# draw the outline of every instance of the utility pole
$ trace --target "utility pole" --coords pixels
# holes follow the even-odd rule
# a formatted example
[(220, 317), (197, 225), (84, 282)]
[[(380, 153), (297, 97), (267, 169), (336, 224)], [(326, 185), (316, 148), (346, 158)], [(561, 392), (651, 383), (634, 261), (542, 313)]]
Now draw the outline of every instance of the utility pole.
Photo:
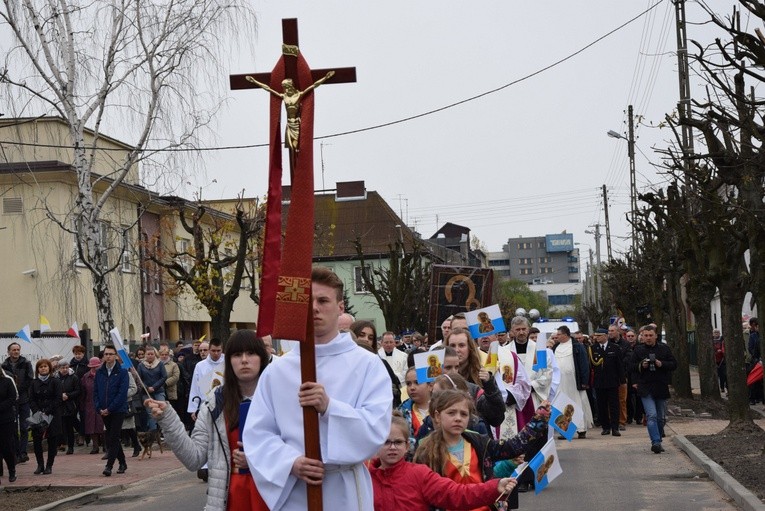
[(600, 224), (596, 224), (595, 228), (596, 256), (596, 264), (597, 286), (597, 301), (598, 311), (602, 311), (602, 268), (601, 263), (600, 240), (601, 235), (600, 230)]
[[(675, 6), (676, 18), (677, 46), (679, 89), (679, 94), (678, 111), (681, 121), (692, 117), (690, 90), (687, 39), (685, 11), (685, 0), (672, 0)], [(681, 134), (686, 167), (686, 174), (690, 165), (690, 158), (694, 152), (694, 146), (691, 126), (681, 124)], [(686, 178), (686, 185), (690, 184)]]
[[(589, 265), (588, 270), (589, 274), (588, 279), (588, 287), (590, 288), (589, 295), (589, 302), (595, 304), (599, 311), (598, 305), (597, 307), (598, 299), (595, 295), (594, 269), (593, 260), (593, 252), (591, 248), (589, 248)], [(589, 325), (589, 331), (590, 333), (594, 332), (591, 321), (590, 320)]]
[[(593, 234), (595, 239), (596, 264), (594, 267), (595, 281), (596, 279), (595, 300), (596, 308), (600, 313), (602, 310), (601, 302), (602, 292), (602, 288), (601, 277), (602, 273), (601, 264), (600, 239), (601, 235), (600, 230), (600, 224), (594, 224), (594, 231), (586, 230), (586, 234)], [(590, 264), (592, 268), (592, 250), (590, 250)]]
[(637, 193), (636, 189), (634, 137), (634, 128), (633, 105), (628, 105), (628, 116), (629, 120), (628, 129), (628, 153), (630, 168), (630, 189), (631, 211), (631, 220), (632, 250), (634, 255), (637, 247), (636, 236)]
[(610, 230), (609, 211), (607, 193), (607, 189), (605, 183), (602, 186), (602, 191), (604, 207), (605, 215), (606, 240), (607, 246), (607, 252), (608, 260), (611, 261), (613, 260), (612, 254), (611, 241)]

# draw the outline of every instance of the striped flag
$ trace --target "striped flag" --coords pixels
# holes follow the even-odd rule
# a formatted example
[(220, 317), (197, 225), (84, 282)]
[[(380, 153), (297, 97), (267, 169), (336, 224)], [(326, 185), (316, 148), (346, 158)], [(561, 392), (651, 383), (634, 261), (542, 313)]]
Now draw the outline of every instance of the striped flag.
[(562, 472), (558, 457), (554, 438), (551, 438), (539, 452), (533, 457), (529, 463), (529, 467), (533, 470), (535, 478), (535, 494), (539, 493), (547, 487), (553, 480), (559, 476)]
[(31, 338), (30, 324), (26, 324), (15, 336), (15, 337), (19, 338), (29, 343), (33, 342), (32, 341)]
[(116, 327), (110, 331), (110, 335), (115, 348), (122, 362), (126, 368), (132, 367), (132, 363), (129, 357), (118, 329)]
[(78, 326), (76, 322), (74, 322), (67, 332), (67, 336), (72, 337), (80, 339)]
[(541, 332), (538, 336), (536, 342), (536, 348), (535, 361), (532, 367), (533, 371), (537, 371), (543, 369), (548, 369), (547, 354), (547, 333)]
[(48, 320), (44, 315), (40, 315), (40, 332), (41, 334), (47, 331), (48, 331), (52, 330), (50, 324)]

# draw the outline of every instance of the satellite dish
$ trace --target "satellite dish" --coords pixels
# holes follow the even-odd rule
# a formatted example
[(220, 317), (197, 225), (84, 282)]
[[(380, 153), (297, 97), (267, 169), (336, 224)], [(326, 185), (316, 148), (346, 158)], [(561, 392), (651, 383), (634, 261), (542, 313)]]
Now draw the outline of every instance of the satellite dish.
[(529, 312), (529, 316), (532, 320), (536, 321), (540, 316), (540, 312), (536, 309), (531, 309)]
[(515, 316), (526, 316), (527, 312), (524, 308), (520, 307), (518, 308), (517, 308), (515, 312)]

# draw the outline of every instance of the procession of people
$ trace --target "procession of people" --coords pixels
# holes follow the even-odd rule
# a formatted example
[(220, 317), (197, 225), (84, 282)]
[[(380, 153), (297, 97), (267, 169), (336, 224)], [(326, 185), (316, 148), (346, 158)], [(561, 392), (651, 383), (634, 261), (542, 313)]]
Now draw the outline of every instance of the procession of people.
[[(378, 342), (374, 326), (345, 317), (342, 281), (329, 269), (315, 266), (312, 273), (312, 309), (316, 350), (317, 378), (313, 383), (300, 380), (300, 349), (274, 354), (253, 330), (237, 330), (229, 339), (198, 343), (175, 364), (170, 346), (142, 346), (141, 359), (125, 368), (113, 345), (102, 346), (101, 357), (38, 360), (30, 374), (19, 343), (11, 344), (0, 382), (0, 425), (13, 435), (0, 438), (0, 450), (11, 481), (27, 476), (23, 457), (18, 455), (22, 422), (32, 433), (36, 468), (30, 475), (51, 476), (60, 447), (67, 456), (84, 440), (92, 444), (91, 455), (105, 447), (103, 477), (128, 471), (123, 420), (135, 417), (134, 427), (146, 433), (155, 432), (181, 462), (209, 485), (206, 509), (306, 509), (308, 488), (320, 486), (327, 509), (431, 509), (516, 509), (525, 503), (522, 494), (547, 484), (553, 460), (549, 455), (543, 468), (516, 472), (546, 448), (561, 395), (571, 401), (565, 425), (575, 420), (576, 443), (586, 438), (589, 430), (599, 424), (604, 435), (619, 436), (624, 429), (618, 387), (628, 382), (638, 401), (631, 401), (629, 419), (645, 429), (649, 453), (662, 454), (670, 376), (677, 364), (668, 345), (657, 340), (656, 325), (610, 329), (598, 328), (590, 340), (562, 325), (549, 343), (522, 315), (514, 317), (504, 332), (484, 332), (492, 342), (477, 342), (463, 313), (443, 321), (439, 342), (430, 342), (415, 332), (381, 334), (379, 352), (373, 351)], [(318, 411), (321, 459), (306, 457), (302, 416), (304, 408)], [(406, 364), (399, 381), (396, 351), (418, 363), (422, 354), (428, 358), (425, 382), (415, 365)], [(509, 380), (500, 369), (503, 360), (516, 361)], [(30, 413), (22, 417), (21, 393), (27, 392)], [(166, 389), (166, 385), (189, 381), (189, 389)], [(592, 408), (587, 392), (593, 392), (597, 407)], [(637, 402), (646, 419), (638, 421)], [(404, 398), (394, 404), (394, 389)], [(72, 368), (82, 366), (80, 378)], [(583, 412), (575, 419), (573, 409)]]

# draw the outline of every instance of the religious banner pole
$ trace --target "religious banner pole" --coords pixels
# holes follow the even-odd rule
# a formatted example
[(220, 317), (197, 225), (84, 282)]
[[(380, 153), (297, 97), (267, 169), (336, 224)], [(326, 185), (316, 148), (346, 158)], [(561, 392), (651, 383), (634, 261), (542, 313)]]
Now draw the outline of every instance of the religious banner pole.
[[(265, 237), (261, 277), (261, 296), (257, 332), (258, 336), (272, 335), (277, 338), (300, 341), (301, 381), (316, 382), (315, 344), (313, 325), (311, 282), (314, 228), (313, 139), (314, 88), (326, 83), (355, 82), (355, 68), (340, 68), (332, 70), (311, 70), (301, 53), (298, 44), (297, 19), (284, 19), (282, 23), (283, 36), (282, 55), (271, 73), (230, 75), (231, 89), (261, 88), (271, 93), (269, 141), (270, 146), (269, 179)], [(281, 119), (282, 103), (287, 115), (284, 144), (289, 153), (291, 191), (289, 212), (282, 251), (281, 220), (282, 196)], [(305, 457), (321, 460), (318, 412), (312, 407), (303, 409), (305, 450)], [(308, 507), (309, 511), (322, 511), (322, 486), (307, 485)]]

